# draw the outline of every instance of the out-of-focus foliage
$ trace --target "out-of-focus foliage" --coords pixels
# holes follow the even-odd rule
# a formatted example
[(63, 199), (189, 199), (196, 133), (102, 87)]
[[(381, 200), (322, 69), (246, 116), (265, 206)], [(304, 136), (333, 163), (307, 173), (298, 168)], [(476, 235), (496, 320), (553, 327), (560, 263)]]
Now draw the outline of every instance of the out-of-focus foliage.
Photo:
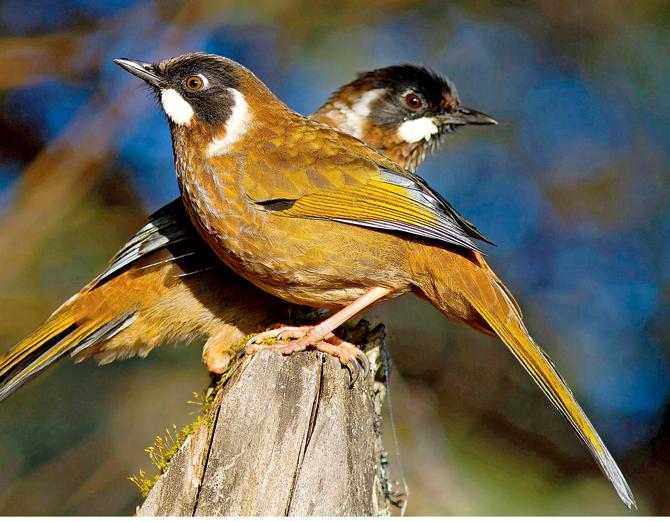
[[(487, 258), (521, 301), (531, 331), (552, 356), (622, 465), (644, 513), (670, 514), (669, 314), (670, 310), (670, 60), (670, 8), (666, 2), (547, 0), (531, 2), (378, 0), (373, 2), (241, 1), (159, 2), (6, 0), (0, 4), (0, 304), (0, 336), (5, 350), (39, 324), (51, 311), (103, 268), (107, 260), (153, 211), (177, 195), (167, 125), (145, 90), (110, 62), (119, 55), (153, 61), (192, 49), (224, 54), (249, 66), (289, 105), (305, 114), (316, 109), (334, 87), (350, 80), (359, 71), (400, 62), (423, 62), (447, 74), (458, 86), (465, 103), (495, 116), (499, 127), (461, 130), (420, 173), (497, 243)], [(626, 511), (575, 436), (498, 342), (448, 323), (434, 310), (410, 297), (376, 307), (368, 317), (388, 323), (396, 371), (392, 397), (401, 456), (410, 493), (409, 514), (620, 514)], [(192, 421), (191, 393), (204, 387), (208, 379), (197, 346), (159, 349), (146, 360), (125, 361), (106, 367), (62, 363), (0, 405), (0, 514), (128, 514), (139, 501), (139, 492), (126, 478), (148, 464), (142, 451), (164, 427)], [(397, 464), (387, 422), (392, 461)]]

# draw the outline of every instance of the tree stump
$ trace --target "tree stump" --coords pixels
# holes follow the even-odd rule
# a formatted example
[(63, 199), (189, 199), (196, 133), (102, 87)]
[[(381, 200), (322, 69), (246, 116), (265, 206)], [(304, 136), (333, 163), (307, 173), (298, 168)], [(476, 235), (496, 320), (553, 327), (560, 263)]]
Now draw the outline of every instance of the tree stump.
[(385, 332), (383, 325), (371, 329), (365, 320), (342, 334), (368, 354), (371, 364), (371, 372), (351, 386), (349, 372), (335, 358), (312, 351), (286, 356), (263, 350), (251, 357), (243, 357), (216, 394), (206, 422), (187, 438), (171, 461), (167, 470), (158, 480), (137, 512), (138, 516), (228, 516), (343, 515), (364, 516), (387, 514), (391, 497), (386, 474), (386, 459), (381, 441), (381, 409), (386, 391)]

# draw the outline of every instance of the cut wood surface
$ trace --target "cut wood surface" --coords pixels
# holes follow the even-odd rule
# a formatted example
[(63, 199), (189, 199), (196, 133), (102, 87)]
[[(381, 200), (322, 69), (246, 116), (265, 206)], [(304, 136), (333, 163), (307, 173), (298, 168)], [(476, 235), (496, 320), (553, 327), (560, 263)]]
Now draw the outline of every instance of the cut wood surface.
[(384, 451), (381, 442), (381, 410), (385, 394), (384, 329), (382, 325), (371, 330), (367, 321), (362, 321), (344, 335), (367, 353), (371, 363), (371, 372), (351, 386), (349, 372), (337, 359), (312, 351), (285, 356), (266, 350), (242, 359), (218, 392), (208, 413), (210, 422), (204, 422), (186, 440), (171, 461), (168, 469), (158, 480), (137, 512), (139, 516), (200, 516), (223, 515), (261, 516), (304, 515), (376, 515), (389, 513), (389, 488), (386, 476)]

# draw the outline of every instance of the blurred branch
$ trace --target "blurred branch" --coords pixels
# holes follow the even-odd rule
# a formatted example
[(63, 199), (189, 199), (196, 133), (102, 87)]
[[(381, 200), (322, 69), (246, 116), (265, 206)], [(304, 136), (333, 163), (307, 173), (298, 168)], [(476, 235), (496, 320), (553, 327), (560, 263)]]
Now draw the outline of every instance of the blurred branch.
[[(0, 89), (9, 89), (25, 86), (48, 77), (57, 76), (67, 76), (71, 75), (72, 56), (81, 56), (84, 43), (82, 34), (74, 32), (24, 37), (12, 37), (0, 39), (0, 60), (3, 64), (3, 73), (0, 77)], [(92, 64), (93, 60), (89, 60), (88, 64), (78, 63), (77, 68)]]

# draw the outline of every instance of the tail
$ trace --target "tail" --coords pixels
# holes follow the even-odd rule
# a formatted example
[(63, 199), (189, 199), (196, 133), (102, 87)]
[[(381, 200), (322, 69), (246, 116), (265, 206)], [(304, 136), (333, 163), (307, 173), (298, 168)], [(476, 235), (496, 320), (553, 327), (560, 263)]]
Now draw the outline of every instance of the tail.
[[(530, 336), (523, 322), (519, 308), (510, 293), (477, 253), (471, 261), (452, 252), (430, 248), (430, 254), (422, 261), (423, 269), (432, 275), (430, 285), (422, 289), (425, 297), (446, 314), (460, 319), (481, 330), (489, 329), (501, 339), (557, 409), (565, 416), (593, 456), (606, 477), (610, 480), (622, 501), (631, 509), (636, 507), (633, 495), (621, 471), (600, 437), (549, 358)], [(466, 313), (468, 307), (473, 307), (477, 314)], [(448, 275), (441, 271), (437, 267), (448, 270)], [(451, 303), (456, 296), (456, 307)]]
[(45, 323), (29, 336), (20, 342), (8, 352), (0, 357), (0, 401), (4, 400), (26, 382), (67, 354), (74, 356), (80, 353), (87, 348), (112, 336), (127, 324), (130, 318), (126, 316), (118, 317), (112, 321), (84, 321), (80, 325), (76, 316), (71, 309), (60, 307)]

